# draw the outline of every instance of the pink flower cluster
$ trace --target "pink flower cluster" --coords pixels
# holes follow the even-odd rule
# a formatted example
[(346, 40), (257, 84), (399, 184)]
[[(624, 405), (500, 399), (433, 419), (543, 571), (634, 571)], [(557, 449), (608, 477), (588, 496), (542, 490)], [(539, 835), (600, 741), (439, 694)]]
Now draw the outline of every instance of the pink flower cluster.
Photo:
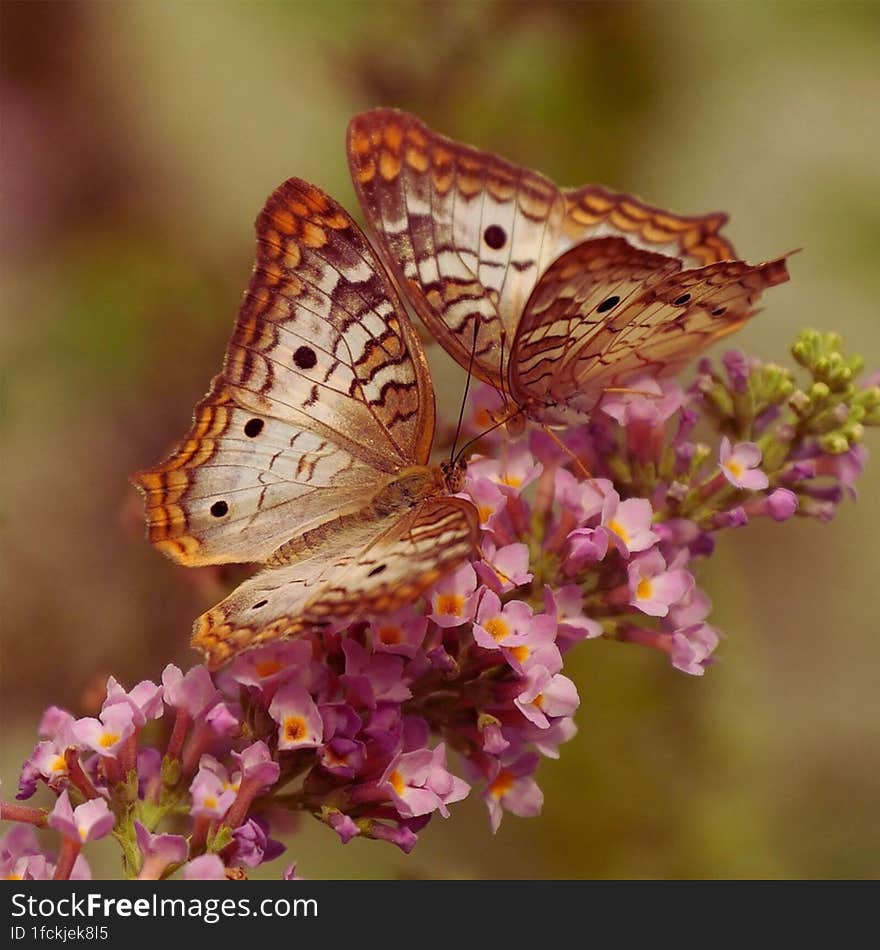
[[(695, 581), (700, 559), (712, 554), (716, 532), (762, 516), (783, 522), (796, 513), (828, 519), (866, 461), (852, 415), (867, 423), (878, 413), (880, 391), (814, 385), (809, 396), (794, 391), (787, 372), (763, 366), (734, 351), (725, 356), (723, 372), (704, 361), (691, 388), (643, 377), (606, 396), (588, 424), (561, 433), (536, 427), (512, 440), (500, 428), (483, 438), (468, 465), (463, 494), (477, 506), (482, 526), (481, 556), (442, 579), (424, 599), (388, 616), (323, 630), (245, 653), (213, 677), (200, 665), (185, 673), (168, 665), (159, 684), (145, 681), (127, 691), (111, 676), (99, 716), (78, 719), (53, 706), (43, 715), (38, 743), (22, 769), (18, 799), (29, 799), (42, 784), (56, 796), (50, 809), (3, 803), (2, 818), (55, 830), (61, 842), (57, 858), (40, 852), (31, 830), (16, 824), (0, 846), (0, 873), (12, 878), (86, 876), (82, 845), (113, 832), (122, 847), (126, 875), (157, 880), (182, 868), (184, 878), (239, 877), (285, 850), (270, 834), (286, 831), (290, 813), (307, 812), (333, 830), (344, 844), (356, 836), (387, 841), (409, 853), (425, 825), (478, 787), (496, 831), (505, 812), (534, 817), (544, 801), (535, 775), (542, 757), (554, 757), (576, 731), (577, 687), (563, 672), (565, 656), (580, 641), (602, 637), (651, 647), (682, 672), (701, 676), (711, 664), (720, 634), (707, 622), (712, 602)], [(499, 396), (487, 388), (476, 393), (471, 427), (476, 435), (505, 411)], [(803, 363), (824, 372), (819, 348), (829, 341), (812, 339)], [(715, 424), (715, 446), (695, 437), (701, 417)]]

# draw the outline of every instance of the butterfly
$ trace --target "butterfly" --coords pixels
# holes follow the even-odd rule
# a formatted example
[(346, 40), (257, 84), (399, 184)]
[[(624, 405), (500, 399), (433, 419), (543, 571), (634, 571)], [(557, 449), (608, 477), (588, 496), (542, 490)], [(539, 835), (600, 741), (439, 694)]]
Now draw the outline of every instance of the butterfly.
[(739, 328), (755, 311), (754, 305), (763, 290), (788, 279), (785, 257), (754, 266), (741, 261), (720, 231), (728, 216), (720, 213), (685, 218), (594, 185), (564, 191), (542, 175), (439, 135), (408, 113), (379, 108), (353, 117), (348, 130), (349, 164), (355, 189), (383, 260), (432, 334), (460, 364), (507, 396), (531, 418), (551, 425), (582, 421), (605, 393), (644, 373), (655, 376), (674, 373), (713, 342)]
[(131, 477), (144, 497), (149, 541), (175, 561), (189, 566), (260, 561), (266, 568), (196, 620), (193, 639), (213, 669), (248, 648), (339, 619), (350, 620), (395, 609), (418, 598), (434, 582), (472, 555), (479, 536), (479, 516), (471, 503), (450, 495), (461, 487), (461, 466), (429, 464), (435, 421), (434, 389), (422, 346), (391, 281), (360, 229), (335, 200), (307, 182), (290, 178), (271, 195), (256, 222), (257, 258), (221, 371), (195, 409), (192, 428), (164, 462)]

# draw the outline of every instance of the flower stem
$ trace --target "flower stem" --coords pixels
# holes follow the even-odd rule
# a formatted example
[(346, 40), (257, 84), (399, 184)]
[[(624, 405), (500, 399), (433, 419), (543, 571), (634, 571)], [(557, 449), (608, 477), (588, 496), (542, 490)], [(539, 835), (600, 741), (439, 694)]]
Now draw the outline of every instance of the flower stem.
[(81, 843), (71, 838), (65, 837), (62, 840), (61, 849), (53, 878), (55, 880), (67, 880), (70, 876), (77, 858), (81, 850)]
[(99, 798), (100, 796), (93, 783), (82, 767), (77, 750), (73, 748), (69, 748), (65, 750), (65, 759), (67, 767), (69, 780), (81, 793), (87, 800)]
[(34, 825), (38, 827), (45, 827), (48, 813), (46, 809), (39, 809), (14, 803), (0, 802), (0, 820), (21, 822)]

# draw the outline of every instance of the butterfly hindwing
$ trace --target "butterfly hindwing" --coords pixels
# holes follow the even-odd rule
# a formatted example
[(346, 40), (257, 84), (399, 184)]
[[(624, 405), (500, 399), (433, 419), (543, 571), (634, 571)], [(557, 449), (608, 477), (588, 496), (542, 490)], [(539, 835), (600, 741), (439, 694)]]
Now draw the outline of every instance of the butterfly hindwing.
[(317, 550), (294, 563), (264, 571), (240, 586), (235, 592), (196, 621), (193, 644), (204, 651), (213, 669), (236, 653), (280, 637), (289, 637), (308, 628), (320, 629), (336, 619), (349, 623), (365, 616), (393, 611), (418, 599), (430, 585), (472, 553), (480, 524), (473, 505), (454, 497), (429, 498), (401, 516), (397, 513), (355, 526), (326, 540)]

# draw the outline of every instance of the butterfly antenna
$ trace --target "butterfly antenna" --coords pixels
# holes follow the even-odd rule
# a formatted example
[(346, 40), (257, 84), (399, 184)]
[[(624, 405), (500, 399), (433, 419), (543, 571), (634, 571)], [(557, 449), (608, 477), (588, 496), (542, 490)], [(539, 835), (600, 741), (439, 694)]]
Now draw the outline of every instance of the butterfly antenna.
[(595, 481), (595, 477), (590, 472), (581, 459), (546, 425), (542, 423), (541, 427), (547, 436), (572, 460), (574, 464), (588, 481)]
[(479, 317), (475, 315), (473, 344), (470, 355), (466, 382), (461, 404), (456, 430), (450, 454), (450, 464), (454, 464), (456, 458), (455, 453), (457, 442), (461, 429), (471, 380), (479, 329)]
[(452, 461), (453, 464), (457, 463), (458, 459), (466, 452), (469, 447), (493, 431), (509, 422), (525, 411), (525, 407), (520, 407), (514, 412), (503, 418), (468, 441), (457, 454)]

